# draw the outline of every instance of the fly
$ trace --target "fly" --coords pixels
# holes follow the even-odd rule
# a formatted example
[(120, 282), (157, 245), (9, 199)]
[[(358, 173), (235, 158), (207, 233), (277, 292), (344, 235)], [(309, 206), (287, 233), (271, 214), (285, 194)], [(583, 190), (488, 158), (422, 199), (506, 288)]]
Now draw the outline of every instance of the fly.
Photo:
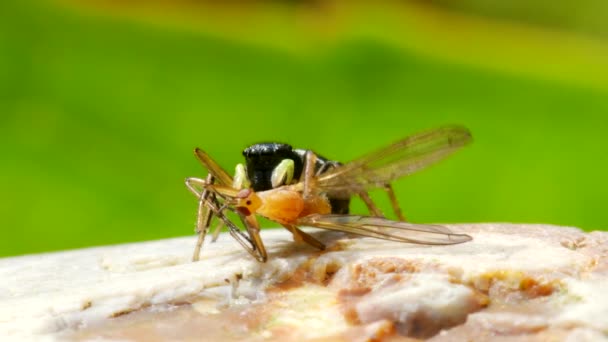
[[(226, 225), (231, 235), (257, 260), (263, 262), (267, 260), (267, 254), (259, 233), (260, 229), (255, 215), (262, 216), (281, 224), (292, 233), (296, 241), (303, 241), (319, 249), (325, 249), (324, 244), (300, 229), (299, 226), (310, 226), (393, 241), (435, 245), (447, 245), (471, 241), (471, 237), (465, 234), (457, 234), (442, 226), (404, 222), (395, 196), (389, 183), (424, 168), (446, 157), (470, 142), (472, 138), (468, 129), (460, 126), (446, 126), (416, 134), (343, 165), (318, 156), (310, 150), (301, 150), (296, 160), (280, 155), (292, 149), (288, 144), (261, 154), (268, 157), (264, 162), (247, 160), (247, 148), (244, 152), (248, 166), (237, 165), (234, 179), (202, 150), (195, 148), (195, 154), (209, 172), (206, 179), (186, 178), (186, 187), (199, 198), (196, 228), (198, 238), (193, 260), (198, 260), (201, 247), (213, 216), (221, 220), (214, 237), (222, 225)], [(367, 190), (381, 188), (387, 190), (397, 216), (403, 221), (386, 220), (367, 194)], [(354, 195), (360, 196), (368, 207), (372, 216), (347, 215), (334, 207), (332, 201), (338, 199), (347, 200)], [(225, 209), (237, 213), (245, 227), (245, 233), (224, 215)], [(302, 163), (301, 169), (295, 166), (297, 160)], [(271, 144), (252, 145), (266, 147)]]

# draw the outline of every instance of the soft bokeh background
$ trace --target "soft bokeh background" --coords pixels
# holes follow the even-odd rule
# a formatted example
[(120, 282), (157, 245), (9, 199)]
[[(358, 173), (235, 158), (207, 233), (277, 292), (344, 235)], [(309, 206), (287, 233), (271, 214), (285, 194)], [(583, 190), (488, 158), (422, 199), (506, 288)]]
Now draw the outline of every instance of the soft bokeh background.
[[(206, 175), (191, 153), (194, 146), (201, 146), (230, 171), (241, 159), (241, 149), (254, 142), (276, 140), (314, 149), (324, 156), (346, 161), (419, 130), (449, 123), (464, 124), (472, 130), (476, 142), (453, 157), (430, 169), (394, 183), (408, 218), (417, 222), (531, 222), (578, 226), (588, 230), (608, 228), (607, 202), (608, 56), (608, 5), (602, 0), (552, 2), (463, 0), (369, 2), (359, 1), (233, 1), (221, 6), (212, 1), (8, 0), (0, 3), (0, 256), (11, 255), (193, 234), (196, 200), (183, 186), (184, 177)], [(353, 211), (364, 212), (362, 204), (356, 203)], [(386, 209), (384, 196), (377, 196)]]

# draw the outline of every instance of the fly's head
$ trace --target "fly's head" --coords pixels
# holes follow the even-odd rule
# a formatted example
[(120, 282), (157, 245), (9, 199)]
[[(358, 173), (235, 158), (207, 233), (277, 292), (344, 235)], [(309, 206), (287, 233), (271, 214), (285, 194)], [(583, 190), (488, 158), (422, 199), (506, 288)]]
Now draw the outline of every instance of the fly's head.
[(257, 212), (258, 208), (262, 207), (262, 201), (258, 195), (253, 190), (249, 189), (240, 190), (233, 200), (235, 210), (240, 213), (246, 216), (249, 216)]

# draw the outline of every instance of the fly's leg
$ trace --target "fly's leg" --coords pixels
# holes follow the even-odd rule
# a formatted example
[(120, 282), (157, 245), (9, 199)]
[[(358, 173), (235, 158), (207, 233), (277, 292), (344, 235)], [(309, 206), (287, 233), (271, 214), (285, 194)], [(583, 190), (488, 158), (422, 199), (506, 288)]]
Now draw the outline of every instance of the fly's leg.
[[(405, 221), (404, 217), (399, 206), (398, 202), (392, 187), (389, 183), (384, 186), (384, 189), (387, 193), (392, 204), (393, 210), (400, 221)], [(372, 216), (380, 217), (384, 217), (384, 215), (381, 211), (375, 204), (367, 192), (362, 192), (358, 194), (368, 208)], [(337, 162), (331, 162), (323, 165), (317, 172), (316, 176), (318, 176), (325, 172), (334, 168), (341, 165)]]
[[(365, 204), (370, 212), (371, 215), (377, 217), (384, 217), (384, 215), (380, 209), (376, 205), (371, 198), (367, 192), (359, 192), (359, 196)], [(338, 162), (333, 162), (325, 164), (321, 167), (317, 173), (317, 176), (340, 165)], [(391, 192), (394, 198), (394, 194), (391, 187)]]
[(319, 241), (309, 234), (303, 231), (294, 225), (290, 225), (284, 224), (286, 225), (282, 225), (293, 234), (294, 241), (298, 242), (303, 241), (312, 246), (318, 249), (323, 250), (326, 248), (324, 244)]
[(243, 222), (244, 222), (252, 242), (254, 249), (254, 253), (250, 252), (258, 261), (262, 262), (266, 262), (267, 258), (267, 252), (264, 245), (260, 235), (260, 227), (255, 215), (251, 215), (242, 217)]
[(230, 235), (241, 244), (242, 247), (259, 262), (265, 262), (267, 259), (267, 253), (259, 235), (259, 225), (257, 225), (257, 221), (253, 215), (245, 217), (243, 220), (247, 228), (247, 231), (251, 237), (251, 238), (245, 234), (231, 221), (224, 215), (222, 209), (218, 209), (213, 203), (209, 203), (210, 208), (219, 219), (228, 227)]
[[(242, 189), (250, 187), (250, 183), (248, 179), (244, 165), (240, 163), (236, 165), (234, 177), (232, 183), (232, 187), (236, 189)], [(216, 242), (222, 229), (224, 226), (223, 222), (220, 221), (213, 230), (212, 235), (212, 242)], [(246, 223), (243, 221), (244, 225)]]
[[(348, 214), (350, 210), (349, 209), (351, 196), (347, 195), (340, 197), (335, 194), (328, 198), (329, 199), (333, 215), (334, 214)], [(327, 161), (322, 163), (316, 172), (315, 177), (318, 177), (325, 173), (342, 165), (342, 164), (336, 161)]]
[[(255, 214), (245, 215), (241, 212), (237, 212), (233, 207), (226, 204), (219, 209), (214, 203), (208, 201), (207, 203), (215, 215), (227, 226), (231, 235), (253, 256), (260, 262), (265, 262), (267, 259), (267, 253), (260, 235), (260, 228), (257, 220)], [(243, 193), (248, 194), (251, 190), (247, 189), (241, 190), (234, 189), (233, 187), (210, 184), (206, 184), (205, 188), (210, 191), (214, 192), (216, 196), (226, 199), (230, 198), (234, 199), (244, 195)], [(224, 215), (223, 210), (228, 209), (236, 212), (245, 226), (249, 236), (245, 235), (237, 226)]]
[[(401, 210), (397, 199), (393, 189), (390, 184), (386, 184), (384, 188), (391, 202), (392, 207), (395, 214), (399, 220), (405, 222), (406, 220)], [(379, 209), (372, 200), (367, 192), (364, 192), (359, 194), (359, 195), (366, 205), (371, 214), (378, 217), (384, 217), (383, 213)], [(339, 162), (331, 161), (322, 165), (316, 173), (316, 177), (317, 177), (324, 173), (341, 165)]]
[[(197, 219), (197, 230), (200, 222), (200, 228), (201, 234), (198, 239), (194, 257), (196, 262), (198, 259), (205, 235), (208, 229), (210, 219), (206, 220), (207, 215), (215, 215), (222, 223), (228, 227), (230, 235), (241, 244), (242, 247), (258, 261), (263, 262), (267, 261), (267, 254), (259, 233), (259, 226), (254, 216), (241, 217), (251, 238), (245, 234), (230, 220), (224, 215), (223, 211), (226, 207), (220, 207), (217, 197), (222, 197), (223, 192), (231, 193), (235, 190), (228, 187), (214, 186), (206, 180), (195, 178), (187, 178), (186, 185), (189, 190), (199, 198), (199, 216)], [(201, 186), (204, 190), (200, 191), (194, 185)], [(210, 214), (204, 214), (209, 210)]]
[(394, 212), (400, 222), (401, 221), (406, 222), (406, 219), (402, 212), (392, 186), (389, 184), (385, 184), (384, 188), (391, 202), (392, 207)]
[(343, 164), (340, 163), (335, 161), (328, 161), (322, 165), (316, 172), (315, 176), (317, 177), (328, 171), (333, 169)]
[(317, 158), (316, 154), (315, 154), (310, 150), (306, 152), (306, 158), (304, 168), (304, 172), (302, 173), (300, 181), (303, 182), (303, 196), (306, 200), (312, 193), (313, 184), (314, 180), (315, 172), (315, 166)]
[[(393, 211), (400, 222), (401, 221), (406, 222), (406, 219), (401, 210), (397, 199), (393, 189), (390, 184), (384, 185), (384, 190), (386, 191), (391, 203)], [(373, 216), (384, 217), (383, 213), (379, 209), (375, 204), (367, 192), (360, 192), (359, 195), (366, 205)]]
[[(217, 236), (222, 225), (226, 225), (231, 236), (236, 240), (253, 256), (259, 261), (265, 262), (267, 258), (267, 253), (259, 235), (259, 226), (253, 215), (249, 217), (239, 214), (241, 220), (245, 226), (251, 238), (245, 234), (231, 221), (223, 214), (223, 208), (218, 208), (219, 204), (216, 197), (222, 197), (222, 194), (217, 192), (218, 189), (208, 188), (209, 183), (202, 179), (194, 178), (190, 178), (186, 180), (186, 185), (190, 191), (194, 193), (197, 197), (201, 198), (206, 207), (216, 215), (220, 221), (220, 223), (213, 233), (214, 237)], [(197, 158), (224, 189), (233, 184), (233, 180), (224, 169), (211, 158), (207, 153), (197, 147), (193, 152)], [(193, 186), (195, 183), (211, 193), (214, 193), (213, 201), (210, 201), (209, 195), (203, 196), (204, 191), (200, 192)], [(205, 236), (199, 237), (201, 246)], [(204, 231), (208, 230), (208, 222)]]
[(198, 237), (192, 260), (194, 261), (198, 261), (200, 257), (200, 252), (208, 229), (212, 218), (212, 213), (208, 205), (206, 205), (207, 201), (215, 201), (215, 194), (206, 189), (199, 193), (194, 185), (197, 184), (212, 184), (214, 180), (213, 175), (209, 174), (205, 180), (194, 178), (186, 178), (186, 185), (189, 190), (199, 197), (197, 212), (196, 226), (195, 231)]
[[(406, 219), (401, 210), (397, 199), (393, 189), (390, 184), (385, 184), (384, 188), (391, 202), (392, 208), (399, 221), (406, 222)], [(359, 195), (366, 205), (373, 216), (384, 217), (383, 213), (379, 209), (372, 200), (367, 192), (360, 192)]]
[[(312, 185), (311, 185), (313, 177), (314, 169), (314, 165), (316, 162), (316, 155), (311, 151), (307, 151), (306, 156), (306, 160), (305, 167), (303, 175), (304, 189), (304, 196), (306, 199), (306, 195), (310, 193)], [(362, 192), (358, 194), (368, 208), (372, 216), (380, 217), (384, 217), (383, 213), (379, 209), (372, 200), (367, 192)], [(316, 173), (315, 176), (318, 176), (323, 173), (327, 171), (340, 165), (340, 164), (336, 162), (324, 164)]]
[[(225, 170), (218, 165), (207, 153), (197, 147), (194, 151), (196, 157), (203, 165), (213, 177), (213, 179), (218, 181), (222, 185), (230, 185), (233, 181)], [(223, 226), (223, 223), (220, 221), (216, 227), (212, 231), (212, 241), (215, 242), (216, 241)], [(187, 182), (188, 188), (196, 194), (197, 192), (196, 190), (190, 187)], [(200, 216), (200, 202), (207, 199), (199, 199), (199, 218)], [(204, 239), (204, 235), (199, 234), (199, 239)], [(198, 254), (194, 259), (198, 261)], [(207, 231), (208, 229), (209, 222), (207, 224)], [(201, 185), (201, 183), (199, 182), (196, 184)], [(197, 222), (197, 228), (198, 226), (198, 220)], [(210, 221), (211, 217), (209, 217), (209, 220)]]
[[(367, 192), (362, 192), (358, 194), (367, 207), (370, 212), (372, 216), (380, 217), (384, 217), (384, 215), (381, 211), (375, 204)], [(341, 165), (340, 163), (332, 161), (324, 164), (316, 173), (316, 176), (319, 176), (324, 173)], [(394, 198), (394, 193), (390, 190)]]
[[(240, 163), (236, 165), (234, 177), (232, 183), (232, 187), (239, 190), (251, 187), (250, 186), (250, 182), (247, 176), (246, 171), (244, 165)], [(224, 224), (220, 221), (212, 231), (212, 242), (216, 242), (222, 229)]]
[(283, 223), (283, 227), (287, 229), (288, 231), (292, 233), (294, 241), (300, 243), (298, 242), (302, 242), (304, 240), (302, 236), (302, 234), (301, 236), (297, 230), (296, 232), (297, 227), (292, 225), (284, 224)]
[(359, 196), (363, 201), (367, 207), (370, 212), (371, 215), (374, 216), (383, 218), (385, 216), (384, 215), (381, 210), (377, 207), (367, 192), (363, 192), (359, 193)]
[(216, 226), (211, 230), (211, 234), (212, 238), (211, 240), (212, 242), (216, 242), (219, 237), (219, 236), (224, 225), (222, 221), (219, 221)]
[[(311, 151), (307, 151), (305, 161), (304, 170), (300, 178), (300, 182), (303, 182), (303, 198), (305, 199), (311, 196), (313, 190), (315, 173), (315, 167), (317, 156)], [(301, 230), (295, 225), (284, 224), (283, 226), (292, 233), (295, 241), (303, 241), (321, 250), (325, 250), (325, 245), (307, 233)]]

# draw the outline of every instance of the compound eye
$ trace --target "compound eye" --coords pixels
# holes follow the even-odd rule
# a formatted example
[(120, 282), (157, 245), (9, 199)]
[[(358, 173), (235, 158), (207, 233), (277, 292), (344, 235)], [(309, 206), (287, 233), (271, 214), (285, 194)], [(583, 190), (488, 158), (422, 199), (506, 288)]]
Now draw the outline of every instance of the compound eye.
[(291, 183), (293, 178), (294, 170), (295, 166), (294, 165), (294, 161), (290, 159), (284, 159), (273, 169), (271, 177), (271, 184), (273, 188), (276, 188), (283, 185), (287, 185)]

